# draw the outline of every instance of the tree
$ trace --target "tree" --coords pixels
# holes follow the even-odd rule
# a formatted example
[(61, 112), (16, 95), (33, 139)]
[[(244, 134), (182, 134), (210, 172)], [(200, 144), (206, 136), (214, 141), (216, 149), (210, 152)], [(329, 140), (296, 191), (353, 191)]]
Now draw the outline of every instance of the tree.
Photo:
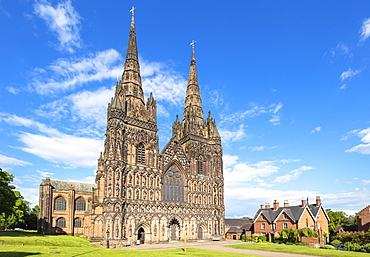
[(10, 215), (13, 211), (13, 206), (14, 206), (17, 199), (17, 197), (14, 190), (15, 188), (14, 186), (9, 184), (13, 181), (14, 176), (5, 171), (3, 171), (0, 167), (0, 214)]
[(345, 212), (341, 211), (333, 211), (330, 209), (326, 209), (326, 211), (330, 219), (329, 226), (329, 230), (331, 234), (335, 232), (338, 226), (343, 225), (349, 225), (356, 224), (356, 220), (355, 217), (351, 216), (348, 216)]
[(0, 167), (0, 226), (7, 228), (13, 228), (18, 227), (26, 229), (37, 229), (37, 217), (39, 208), (36, 205), (32, 210), (29, 206), (29, 202), (25, 201), (23, 197), (19, 191), (14, 191), (15, 187), (9, 184), (13, 181), (14, 176), (4, 171)]
[(281, 237), (285, 238), (289, 241), (291, 242), (295, 242), (297, 238), (302, 237), (312, 237), (317, 238), (318, 236), (318, 235), (313, 229), (309, 228), (305, 228), (299, 229), (290, 228), (288, 229), (284, 229), (280, 234)]

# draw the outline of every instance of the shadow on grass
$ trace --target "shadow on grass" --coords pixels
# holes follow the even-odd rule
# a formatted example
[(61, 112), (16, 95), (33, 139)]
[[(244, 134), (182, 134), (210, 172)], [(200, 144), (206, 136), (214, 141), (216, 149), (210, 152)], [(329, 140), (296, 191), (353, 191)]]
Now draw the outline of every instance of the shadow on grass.
[(24, 252), (1, 252), (1, 256), (4, 257), (22, 257), (35, 255), (39, 255), (42, 253), (38, 253)]
[(0, 233), (0, 237), (4, 236), (7, 237), (43, 237), (47, 235), (37, 234), (37, 232), (18, 231), (3, 231), (1, 232)]

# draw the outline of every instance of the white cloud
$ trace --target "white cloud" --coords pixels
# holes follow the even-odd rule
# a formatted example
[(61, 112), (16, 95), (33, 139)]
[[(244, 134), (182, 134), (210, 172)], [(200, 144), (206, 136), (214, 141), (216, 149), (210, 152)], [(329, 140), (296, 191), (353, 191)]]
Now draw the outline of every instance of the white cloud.
[(256, 146), (254, 147), (250, 147), (250, 150), (253, 151), (263, 151), (265, 148), (265, 146)]
[(30, 153), (54, 163), (61, 163), (76, 167), (96, 167), (99, 153), (103, 148), (103, 140), (73, 136), (65, 134), (61, 134), (57, 136), (38, 135), (24, 132), (19, 135), (19, 141), (23, 142), (26, 147), (20, 147), (21, 150)]
[(368, 185), (366, 184), (370, 184), (370, 180), (362, 180), (362, 183)]
[(62, 50), (65, 50), (69, 52), (74, 52), (74, 47), (81, 48), (81, 39), (79, 34), (80, 28), (80, 21), (81, 17), (79, 15), (75, 10), (70, 0), (66, 0), (65, 2), (60, 2), (55, 8), (47, 1), (37, 1), (34, 7), (35, 14), (44, 20), (51, 31), (57, 34), (60, 46), (58, 47)]
[(103, 148), (103, 140), (86, 137), (82, 137), (65, 134), (36, 121), (12, 115), (5, 116), (5, 114), (0, 114), (0, 121), (4, 121), (13, 125), (36, 129), (40, 134), (36, 134), (25, 132), (21, 132), (17, 135), (19, 141), (23, 143), (25, 146), (19, 148), (22, 150), (35, 155), (39, 157), (58, 164), (63, 163), (75, 167), (96, 167), (96, 162), (99, 153)]
[(122, 73), (122, 66), (118, 65), (118, 62), (122, 59), (120, 54), (115, 49), (109, 49), (84, 58), (72, 58), (68, 59), (62, 58), (58, 59), (48, 67), (46, 68), (47, 72), (36, 70), (34, 71), (35, 75), (30, 85), (33, 90), (40, 94), (46, 94), (69, 90), (79, 85), (90, 82), (97, 81), (101, 81), (104, 79), (114, 78), (118, 76)]
[(347, 84), (343, 84), (340, 88), (342, 90), (347, 88)]
[(239, 156), (234, 155), (224, 154), (223, 157), (223, 162), (224, 170), (236, 164), (239, 158)]
[(17, 95), (20, 91), (21, 90), (11, 86), (7, 86), (6, 89), (7, 91), (15, 95)]
[(219, 129), (219, 132), (224, 143), (230, 142), (235, 142), (239, 140), (240, 140), (246, 136), (245, 130), (243, 124), (241, 124), (238, 129), (239, 130), (233, 131), (221, 129)]
[(227, 168), (224, 170), (225, 184), (229, 185), (233, 185), (253, 180), (257, 178), (266, 177), (278, 172), (280, 168), (273, 164), (276, 162), (270, 161), (261, 161), (254, 164), (247, 163), (243, 162), (241, 163), (237, 163), (231, 168)]
[(341, 81), (343, 81), (349, 78), (351, 78), (356, 75), (360, 73), (362, 71), (360, 70), (353, 70), (350, 68), (346, 71), (342, 72), (342, 74), (340, 76)]
[(22, 166), (31, 165), (33, 164), (26, 161), (21, 160), (11, 157), (10, 157), (0, 154), (0, 165), (3, 166), (7, 167), (8, 166), (17, 166), (15, 165)]
[(31, 188), (21, 187), (17, 185), (14, 186), (16, 186), (16, 190), (19, 191), (26, 201), (30, 202), (32, 205), (36, 205), (39, 204), (39, 189), (37, 188)]
[(276, 183), (286, 183), (293, 180), (297, 179), (301, 174), (304, 171), (310, 170), (314, 168), (307, 166), (303, 166), (299, 168), (290, 172), (288, 174), (275, 178), (273, 182)]
[(321, 131), (321, 126), (317, 126), (319, 127), (316, 127), (310, 132), (313, 133)]
[(53, 175), (54, 175), (54, 173), (45, 171), (41, 171), (37, 170), (37, 171), (40, 175), (42, 178), (49, 177)]
[(161, 117), (169, 117), (170, 115), (170, 114), (164, 106), (160, 104), (157, 104), (157, 115)]
[[(363, 144), (358, 144), (360, 145), (355, 146), (350, 149), (345, 150), (345, 152), (356, 152), (362, 154), (370, 154), (370, 128), (366, 128), (368, 129), (356, 130), (354, 130), (348, 133), (349, 135), (354, 134), (361, 138), (361, 142), (363, 142)], [(341, 140), (343, 140), (347, 139), (347, 136), (341, 138)]]
[(231, 114), (221, 114), (221, 120), (222, 118), (221, 124), (227, 122), (237, 122), (243, 119), (247, 118), (251, 118), (259, 116), (266, 114), (270, 114), (271, 116), (272, 117), (268, 120), (274, 125), (280, 125), (280, 118), (281, 120), (280, 110), (281, 110), (283, 106), (282, 102), (277, 104), (272, 104), (266, 107), (264, 106), (259, 106), (252, 104), (253, 107), (243, 112), (239, 112)]
[(368, 19), (364, 20), (362, 26), (360, 30), (360, 42), (362, 42), (366, 40), (370, 35), (370, 18), (366, 18)]
[(146, 93), (147, 97), (152, 92), (154, 97), (156, 101), (165, 102), (175, 105), (180, 105), (184, 102), (187, 84), (187, 80), (180, 74), (170, 69), (161, 63), (155, 62), (149, 62), (145, 60), (141, 60), (142, 74), (143, 79), (142, 81), (143, 85), (143, 89)]

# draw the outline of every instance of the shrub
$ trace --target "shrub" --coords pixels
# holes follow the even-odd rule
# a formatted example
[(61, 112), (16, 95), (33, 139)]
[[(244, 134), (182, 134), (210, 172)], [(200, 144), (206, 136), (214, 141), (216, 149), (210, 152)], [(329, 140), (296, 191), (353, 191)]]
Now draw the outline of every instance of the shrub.
[(242, 233), (241, 238), (240, 240), (246, 242), (247, 240), (245, 239), (247, 239), (245, 234), (243, 234)]
[(261, 237), (260, 235), (258, 239), (264, 242), (265, 240), (266, 242), (266, 236), (261, 235)]
[(335, 246), (338, 245), (343, 244), (342, 241), (336, 239), (332, 241), (331, 244), (331, 245)]
[(347, 252), (348, 251), (354, 251), (358, 252), (362, 250), (363, 246), (359, 245), (361, 244), (356, 243), (346, 242), (344, 245), (344, 246)]
[(368, 253), (370, 253), (370, 244), (365, 244), (364, 246), (363, 244), (363, 249)]
[(336, 248), (332, 245), (324, 245), (319, 248), (323, 249), (336, 250)]

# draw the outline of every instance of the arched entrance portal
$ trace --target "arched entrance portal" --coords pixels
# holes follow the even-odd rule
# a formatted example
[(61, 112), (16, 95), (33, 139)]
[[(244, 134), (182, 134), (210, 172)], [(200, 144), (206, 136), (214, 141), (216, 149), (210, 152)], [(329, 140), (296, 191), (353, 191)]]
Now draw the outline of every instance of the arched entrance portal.
[(180, 225), (178, 220), (176, 219), (172, 219), (169, 224), (170, 230), (170, 235), (171, 241), (177, 241), (179, 237)]
[(198, 230), (198, 240), (202, 240), (203, 238), (203, 231), (201, 227), (199, 227)]
[(144, 244), (145, 240), (145, 232), (143, 228), (141, 228), (138, 230), (137, 239), (138, 240), (140, 241), (140, 244)]

